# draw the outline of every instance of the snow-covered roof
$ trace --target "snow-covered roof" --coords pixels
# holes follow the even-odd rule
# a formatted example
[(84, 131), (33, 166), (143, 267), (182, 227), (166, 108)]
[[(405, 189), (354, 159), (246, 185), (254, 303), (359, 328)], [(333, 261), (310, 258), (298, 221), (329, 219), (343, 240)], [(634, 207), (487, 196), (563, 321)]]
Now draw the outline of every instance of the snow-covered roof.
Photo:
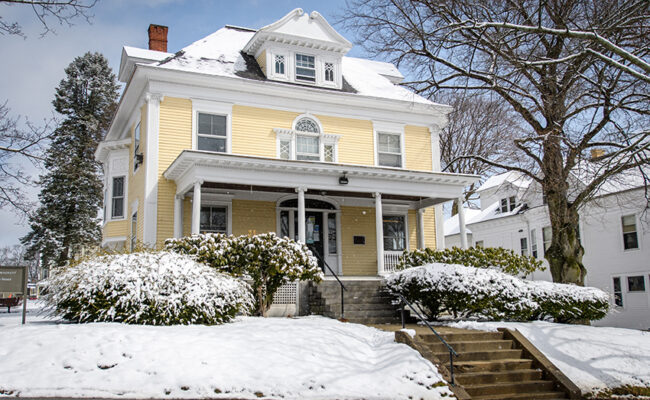
[(504, 184), (504, 183), (508, 183), (516, 187), (522, 188), (526, 188), (531, 184), (531, 179), (524, 174), (520, 172), (516, 171), (510, 171), (500, 174), (491, 176), (480, 186), (477, 192), (480, 192), (491, 188), (498, 187)]
[(135, 64), (139, 63), (148, 64), (155, 62), (159, 62), (169, 57), (173, 56), (173, 54), (169, 53), (151, 50), (132, 47), (128, 46), (124, 46), (122, 52), (120, 67), (118, 75), (118, 79), (122, 82), (127, 82), (129, 79), (135, 68)]
[[(267, 80), (252, 56), (245, 54), (242, 50), (255, 34), (254, 30), (227, 26), (189, 45), (174, 55), (169, 55), (158, 62), (149, 65), (159, 68), (249, 80), (266, 81), (273, 84), (297, 86), (296, 84), (271, 81)], [(343, 89), (338, 91), (369, 97), (412, 102), (431, 105), (435, 104), (403, 87), (394, 84), (401, 76), (393, 64), (350, 57), (342, 57)], [(322, 89), (330, 92), (337, 89)], [(320, 89), (312, 86), (307, 86), (311, 89)]]
[[(466, 226), (499, 218), (512, 216), (520, 213), (524, 208), (523, 204), (519, 205), (511, 211), (505, 212), (500, 212), (499, 202), (494, 202), (486, 208), (482, 210), (477, 210), (465, 208), (465, 221), (467, 233), (471, 233), (470, 229)], [(459, 225), (458, 214), (445, 220), (444, 225), (444, 232), (445, 236), (459, 234)]]
[[(603, 196), (616, 193), (645, 186), (645, 181), (644, 176), (650, 176), (650, 166), (642, 166), (643, 173), (637, 168), (624, 171), (616, 175), (611, 177), (601, 184), (595, 192), (593, 196)], [(596, 177), (604, 173), (609, 166), (603, 163), (590, 161), (582, 161), (575, 166), (572, 170), (572, 175), (579, 181), (585, 185), (587, 185)]]

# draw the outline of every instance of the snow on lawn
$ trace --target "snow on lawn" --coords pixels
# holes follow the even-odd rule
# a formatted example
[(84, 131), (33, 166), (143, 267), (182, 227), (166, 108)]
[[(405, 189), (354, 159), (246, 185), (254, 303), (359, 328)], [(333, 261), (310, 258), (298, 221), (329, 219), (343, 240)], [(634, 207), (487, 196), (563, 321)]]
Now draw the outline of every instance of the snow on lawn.
[(494, 331), (499, 327), (518, 330), (540, 350), (545, 356), (586, 393), (593, 393), (607, 388), (611, 389), (625, 385), (650, 387), (650, 332), (630, 329), (561, 324), (537, 321), (528, 323), (490, 322), (465, 321), (448, 324), (453, 327)]
[(3, 342), (0, 351), (0, 393), (25, 396), (72, 397), (187, 398), (257, 398), (256, 392), (266, 397), (329, 399), (357, 398), (372, 399), (416, 398), (436, 399), (451, 395), (446, 386), (430, 388), (442, 380), (435, 367), (406, 345), (395, 343), (393, 334), (361, 325), (343, 323), (322, 317), (286, 318), (239, 318), (233, 323), (217, 326), (173, 326), (169, 327), (130, 325), (111, 323), (69, 324), (28, 316), (28, 325), (19, 325), (20, 313), (13, 313), (0, 319)]

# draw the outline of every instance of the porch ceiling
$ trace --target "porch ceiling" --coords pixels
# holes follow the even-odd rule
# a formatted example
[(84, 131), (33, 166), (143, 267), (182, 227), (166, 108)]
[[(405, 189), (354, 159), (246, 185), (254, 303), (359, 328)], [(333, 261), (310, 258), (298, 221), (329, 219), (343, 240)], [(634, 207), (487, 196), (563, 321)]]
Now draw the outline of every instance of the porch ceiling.
[[(370, 198), (377, 192), (382, 194), (382, 198), (400, 200), (426, 202), (429, 206), (460, 197), (465, 187), (477, 181), (480, 177), (473, 175), (418, 171), (392, 168), (306, 161), (286, 160), (272, 158), (216, 153), (204, 151), (184, 150), (163, 174), (164, 178), (174, 181), (177, 186), (177, 194), (184, 194), (197, 182), (201, 182), (203, 187), (237, 190), (251, 190), (286, 193), (293, 193), (298, 186), (312, 192), (325, 192), (330, 196)], [(339, 178), (345, 175), (348, 179), (348, 184), (339, 184)]]

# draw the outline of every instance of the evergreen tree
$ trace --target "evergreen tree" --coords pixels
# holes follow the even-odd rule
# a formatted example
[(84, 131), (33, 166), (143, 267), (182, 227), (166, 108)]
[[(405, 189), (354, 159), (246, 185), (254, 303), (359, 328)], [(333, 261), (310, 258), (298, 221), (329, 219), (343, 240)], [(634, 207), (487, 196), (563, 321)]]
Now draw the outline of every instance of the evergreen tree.
[(56, 111), (65, 117), (54, 133), (51, 146), (46, 153), (45, 166), (47, 172), (40, 177), (41, 191), (39, 195), (40, 207), (29, 216), (31, 231), (20, 240), (28, 247), (28, 254), (40, 254), (43, 266), (62, 266), (83, 247), (98, 244), (101, 239), (99, 211), (101, 207), (103, 195), (102, 191), (101, 166), (94, 158), (94, 153), (107, 130), (117, 105), (118, 89), (114, 74), (103, 55), (89, 52), (73, 61), (65, 70), (66, 75), (57, 88), (53, 104)]

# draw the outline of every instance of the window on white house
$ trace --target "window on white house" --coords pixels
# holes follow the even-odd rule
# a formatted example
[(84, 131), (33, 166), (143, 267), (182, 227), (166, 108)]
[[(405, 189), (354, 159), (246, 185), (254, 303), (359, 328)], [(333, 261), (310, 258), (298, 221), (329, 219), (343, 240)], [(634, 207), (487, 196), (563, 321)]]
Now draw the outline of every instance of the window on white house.
[(275, 74), (282, 75), (286, 74), (285, 73), (285, 56), (283, 55), (275, 55), (274, 60)]
[(401, 137), (399, 134), (385, 133), (377, 133), (377, 139), (378, 165), (392, 167), (402, 167), (402, 160)]
[(227, 152), (227, 117), (223, 115), (217, 115), (198, 112), (197, 142), (197, 149), (218, 152)]
[(645, 287), (644, 276), (628, 276), (627, 278), (628, 288), (628, 292), (643, 292), (645, 291)]
[(534, 258), (538, 258), (538, 251), (536, 235), (536, 230), (532, 229), (530, 233), (531, 245), (531, 251), (532, 255)]
[(500, 204), (500, 210), (503, 214), (507, 212), (512, 211), (517, 207), (516, 199), (515, 195), (510, 197), (501, 199)]
[(140, 153), (140, 149), (141, 133), (140, 128), (141, 130), (141, 125), (142, 124), (138, 123), (135, 128), (134, 131), (134, 159), (133, 163), (134, 167), (134, 172), (138, 168), (142, 161), (142, 158), (138, 157)]
[(614, 302), (616, 306), (623, 307), (623, 299), (621, 282), (621, 278), (619, 277), (613, 277)]
[(384, 246), (384, 250), (389, 251), (402, 251), (406, 249), (406, 234), (405, 219), (403, 215), (385, 215), (383, 218)]
[(131, 229), (131, 251), (134, 251), (136, 247), (137, 243), (137, 212), (136, 212), (132, 214)]
[(227, 233), (227, 207), (223, 206), (202, 206), (200, 216), (200, 231), (203, 233), (207, 232), (212, 233)]
[(542, 228), (543, 244), (544, 255), (547, 251), (551, 244), (552, 238), (552, 228), (549, 226)]
[(332, 82), (334, 81), (334, 64), (332, 63), (325, 63), (324, 66), (325, 77), (325, 81)]
[(112, 208), (111, 216), (113, 219), (120, 218), (124, 218), (124, 187), (125, 177), (114, 177), (112, 181)]
[(475, 247), (478, 248), (483, 248), (484, 246), (484, 241), (482, 240), (478, 241), (475, 242)]
[(520, 252), (522, 256), (528, 256), (528, 242), (527, 238), (523, 237), (524, 238), (520, 238)]
[(285, 159), (291, 159), (291, 141), (289, 140), (281, 140), (280, 143), (280, 158)]
[(625, 250), (635, 249), (639, 248), (637, 232), (636, 223), (636, 217), (633, 215), (622, 216), (623, 239), (624, 245)]
[(315, 60), (314, 56), (310, 56), (301, 54), (296, 54), (296, 79), (311, 82), (315, 82)]

